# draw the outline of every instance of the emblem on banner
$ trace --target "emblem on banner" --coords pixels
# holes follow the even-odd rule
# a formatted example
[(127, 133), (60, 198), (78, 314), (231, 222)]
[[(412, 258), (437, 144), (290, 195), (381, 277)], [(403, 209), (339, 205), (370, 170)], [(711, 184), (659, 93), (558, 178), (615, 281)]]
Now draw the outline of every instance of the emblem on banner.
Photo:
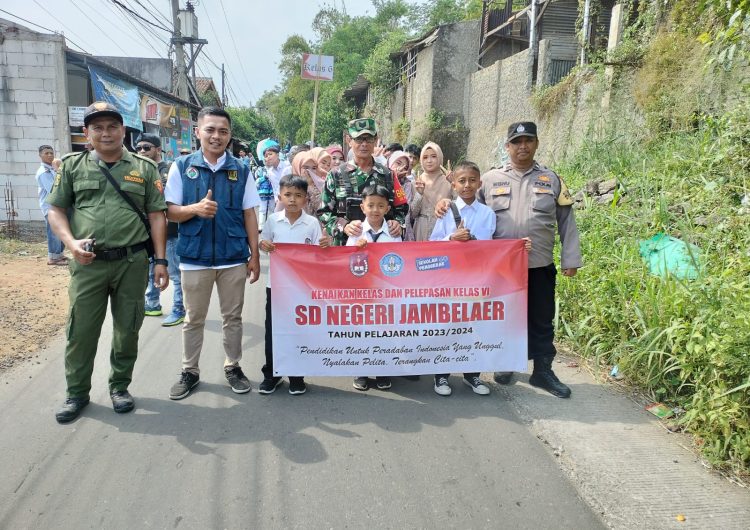
[(363, 253), (355, 253), (350, 256), (350, 270), (353, 275), (357, 277), (361, 277), (365, 275), (369, 270), (368, 259), (367, 254)]
[(382, 257), (379, 263), (382, 273), (390, 277), (398, 276), (403, 271), (404, 261), (400, 256), (394, 253), (388, 253)]
[(198, 176), (198, 172), (197, 168), (193, 167), (190, 167), (186, 172), (186, 176), (191, 179), (196, 179)]

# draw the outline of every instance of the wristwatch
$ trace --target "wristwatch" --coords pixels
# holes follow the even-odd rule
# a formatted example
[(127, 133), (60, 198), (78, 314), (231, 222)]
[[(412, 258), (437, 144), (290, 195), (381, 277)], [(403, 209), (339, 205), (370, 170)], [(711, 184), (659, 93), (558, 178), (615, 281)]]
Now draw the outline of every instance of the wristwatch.
[(158, 258), (154, 258), (153, 261), (154, 265), (162, 265), (166, 267), (168, 267), (168, 260), (166, 259)]

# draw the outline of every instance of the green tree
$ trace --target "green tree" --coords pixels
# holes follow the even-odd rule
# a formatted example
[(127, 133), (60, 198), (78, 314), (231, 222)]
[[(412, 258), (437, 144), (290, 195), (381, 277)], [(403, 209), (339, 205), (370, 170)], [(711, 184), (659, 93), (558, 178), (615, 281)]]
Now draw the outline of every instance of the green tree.
[(225, 110), (229, 113), (232, 119), (232, 131), (234, 136), (247, 143), (254, 146), (259, 140), (273, 135), (274, 130), (270, 120), (260, 114), (253, 107), (227, 107)]

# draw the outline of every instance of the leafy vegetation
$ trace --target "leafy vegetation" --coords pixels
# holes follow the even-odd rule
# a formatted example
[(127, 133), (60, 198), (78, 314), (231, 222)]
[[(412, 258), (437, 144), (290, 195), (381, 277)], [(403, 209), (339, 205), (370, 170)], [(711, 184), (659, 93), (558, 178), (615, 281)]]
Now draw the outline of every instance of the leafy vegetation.
[(299, 72), (302, 53), (320, 53), (335, 56), (335, 81), (321, 83), (319, 97), (315, 139), (320, 143), (340, 142), (342, 130), (355, 113), (353, 105), (343, 98), (343, 92), (363, 73), (370, 83), (373, 110), (387, 108), (398, 81), (399, 69), (389, 56), (400, 49), (404, 42), (437, 25), (481, 16), (482, 0), (427, 0), (417, 4), (401, 0), (371, 0), (376, 12), (371, 16), (352, 17), (330, 6), (322, 8), (312, 22), (316, 37), (315, 41), (309, 42), (299, 35), (290, 36), (282, 47), (282, 59), (279, 67), (283, 77), (282, 83), (272, 91), (262, 95), (257, 106), (268, 110), (273, 117), (273, 129), (280, 139), (299, 143), (309, 139), (312, 114), (314, 82), (300, 80)]

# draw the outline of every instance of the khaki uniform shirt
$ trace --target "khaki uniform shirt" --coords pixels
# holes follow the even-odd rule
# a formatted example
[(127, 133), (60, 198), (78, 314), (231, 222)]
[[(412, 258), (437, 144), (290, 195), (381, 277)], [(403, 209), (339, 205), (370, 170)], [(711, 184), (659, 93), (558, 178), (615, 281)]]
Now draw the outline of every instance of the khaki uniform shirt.
[(494, 169), (482, 175), (482, 184), (477, 198), (495, 211), (496, 221), (496, 228), (493, 239), (515, 239), (530, 237), (532, 244), (528, 264), (529, 268), (543, 267), (553, 263), (553, 250), (555, 242), (555, 230), (559, 233), (562, 248), (561, 253), (561, 265), (563, 269), (582, 267), (582, 260), (579, 237), (572, 207), (573, 202), (567, 189), (556, 173), (542, 165), (535, 162), (532, 168), (522, 173), (514, 169), (508, 164), (500, 169)]
[[(70, 210), (69, 218), (72, 235), (77, 239), (96, 238), (96, 250), (131, 246), (148, 240), (148, 234), (139, 216), (120, 195), (98, 167), (107, 167), (105, 163), (99, 160), (95, 153), (87, 151), (66, 156), (56, 176), (52, 190), (47, 199), (49, 204)], [(152, 160), (131, 153), (123, 149), (122, 158), (108, 169), (122, 189), (145, 214), (167, 209), (162, 193), (162, 186), (156, 165)]]

